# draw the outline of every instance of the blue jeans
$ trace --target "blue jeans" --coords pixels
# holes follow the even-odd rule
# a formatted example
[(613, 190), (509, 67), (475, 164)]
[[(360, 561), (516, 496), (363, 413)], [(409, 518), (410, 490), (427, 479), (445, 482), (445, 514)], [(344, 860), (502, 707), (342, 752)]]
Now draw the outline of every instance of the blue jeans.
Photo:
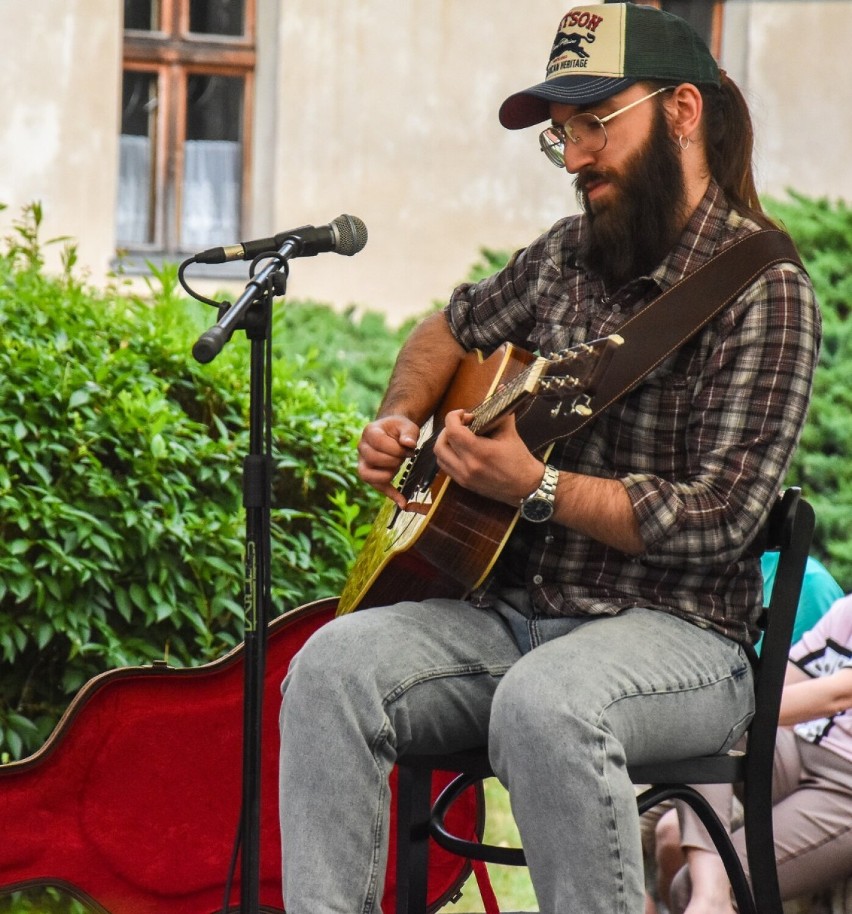
[(735, 643), (660, 611), (639, 608), (592, 619), (528, 619), (511, 604), (526, 599), (516, 592), (509, 601), (484, 609), (455, 600), (434, 600), (365, 610), (333, 620), (314, 635), (294, 659), (283, 686), (280, 794), (285, 908), (289, 914), (370, 914), (379, 911), (386, 865), (389, 807), (388, 778), (397, 757), (409, 752), (447, 752), (489, 744), (493, 768), (509, 792), (541, 912), (557, 914), (641, 914), (645, 900), (638, 811), (625, 764), (725, 751), (742, 735), (753, 712), (752, 669), (743, 651)]

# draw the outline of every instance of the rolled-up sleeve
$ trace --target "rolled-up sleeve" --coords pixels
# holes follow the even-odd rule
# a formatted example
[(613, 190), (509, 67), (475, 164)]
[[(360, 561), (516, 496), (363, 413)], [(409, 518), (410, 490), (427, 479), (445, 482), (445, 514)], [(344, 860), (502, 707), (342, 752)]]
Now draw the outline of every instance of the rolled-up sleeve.
[(565, 231), (568, 219), (559, 222), (524, 249), (516, 252), (505, 267), (493, 275), (476, 283), (465, 283), (456, 288), (444, 310), (450, 328), (459, 343), (467, 350), (478, 349), (488, 352), (505, 342), (528, 348), (535, 347), (535, 332), (544, 300), (548, 297), (543, 276), (547, 273), (562, 277), (561, 259), (565, 256)]

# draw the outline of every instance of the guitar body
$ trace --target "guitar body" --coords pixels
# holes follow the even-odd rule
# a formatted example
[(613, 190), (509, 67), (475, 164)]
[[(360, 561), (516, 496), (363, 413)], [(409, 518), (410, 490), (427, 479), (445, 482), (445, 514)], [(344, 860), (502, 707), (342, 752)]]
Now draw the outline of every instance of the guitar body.
[[(385, 502), (354, 565), (340, 598), (338, 615), (366, 607), (393, 604), (403, 598), (417, 601), (432, 597), (463, 598), (484, 580), (517, 521), (519, 510), (476, 494), (455, 483), (431, 463), (431, 451), (421, 447), (404, 469), (400, 489), (413, 493), (407, 510), (401, 512), (390, 499)], [(529, 365), (535, 358), (531, 353), (506, 344), (486, 359), (477, 350), (467, 354), (435, 414), (432, 427), (421, 437), (421, 445), (439, 431), (447, 412), (461, 408), (470, 410)]]
[(514, 413), (518, 434), (530, 450), (546, 459), (554, 441), (574, 433), (594, 415), (590, 400), (623, 339), (615, 334), (568, 349), (548, 360), (506, 343), (485, 360), (477, 350), (467, 353), (434, 416), (431, 428), (426, 427), (413, 457), (405, 462), (396, 485), (409, 502), (403, 511), (387, 498), (354, 564), (339, 601), (338, 614), (404, 600), (420, 601), (430, 597), (464, 598), (485, 580), (518, 520), (520, 509), (473, 493), (452, 481), (436, 467), (432, 447), (448, 412), (462, 407), (472, 414), (471, 431), (486, 435), (506, 414)]
[[(240, 818), (244, 652), (242, 645), (217, 662), (188, 670), (158, 666), (120, 669), (97, 676), (81, 690), (42, 749), (27, 759), (0, 767), (0, 891), (50, 885), (62, 888), (97, 911), (113, 914), (212, 914), (223, 909), (226, 880)], [(278, 827), (278, 768), (280, 683), (291, 659), (312, 633), (334, 616), (336, 600), (324, 600), (290, 611), (269, 624), (267, 644), (261, 769), (260, 900), (262, 911), (281, 911), (280, 842)], [(430, 848), (429, 903), (432, 911), (456, 893), (470, 871), (467, 862), (435, 846)], [(481, 835), (481, 795), (468, 794), (456, 822), (468, 837)], [(392, 833), (384, 911), (395, 907), (395, 841)], [(335, 797), (318, 798), (319, 813), (334, 816)], [(238, 867), (231, 892), (231, 907), (238, 907), (240, 884)], [(436, 794), (452, 775), (436, 775), (434, 787)]]

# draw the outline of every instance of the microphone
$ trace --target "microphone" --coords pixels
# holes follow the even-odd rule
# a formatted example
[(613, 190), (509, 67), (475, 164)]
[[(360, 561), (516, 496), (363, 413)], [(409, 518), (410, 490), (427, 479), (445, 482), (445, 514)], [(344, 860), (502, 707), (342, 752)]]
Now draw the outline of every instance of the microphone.
[(347, 256), (352, 256), (363, 249), (368, 239), (367, 227), (359, 217), (343, 214), (327, 225), (318, 227), (308, 225), (279, 233), (273, 237), (242, 242), (226, 246), (208, 249), (194, 256), (195, 263), (215, 264), (237, 260), (252, 260), (261, 255), (278, 251), (287, 241), (292, 242), (292, 251), (287, 257), (307, 257), (330, 251)]

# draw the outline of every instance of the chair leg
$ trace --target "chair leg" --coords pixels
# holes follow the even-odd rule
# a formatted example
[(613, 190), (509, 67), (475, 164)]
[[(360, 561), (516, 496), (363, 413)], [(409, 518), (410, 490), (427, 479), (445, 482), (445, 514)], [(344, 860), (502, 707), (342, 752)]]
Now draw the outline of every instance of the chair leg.
[(767, 785), (758, 788), (752, 787), (751, 793), (745, 806), (745, 835), (747, 855), (757, 914), (782, 914), (783, 906), (779, 888), (772, 818), (771, 788)]
[[(715, 811), (704, 796), (688, 785), (654, 785), (643, 792), (638, 798), (640, 814), (663, 800), (678, 799), (686, 803), (692, 808), (703, 824), (724, 865), (736, 902), (739, 914), (781, 914), (781, 909), (756, 905), (756, 897), (753, 893), (727, 831), (719, 819)], [(760, 885), (755, 879), (752, 871), (753, 885)]]
[(432, 771), (427, 768), (399, 766), (397, 770), (397, 867), (396, 914), (426, 914), (427, 901), (429, 821), (431, 812), (431, 793)]

